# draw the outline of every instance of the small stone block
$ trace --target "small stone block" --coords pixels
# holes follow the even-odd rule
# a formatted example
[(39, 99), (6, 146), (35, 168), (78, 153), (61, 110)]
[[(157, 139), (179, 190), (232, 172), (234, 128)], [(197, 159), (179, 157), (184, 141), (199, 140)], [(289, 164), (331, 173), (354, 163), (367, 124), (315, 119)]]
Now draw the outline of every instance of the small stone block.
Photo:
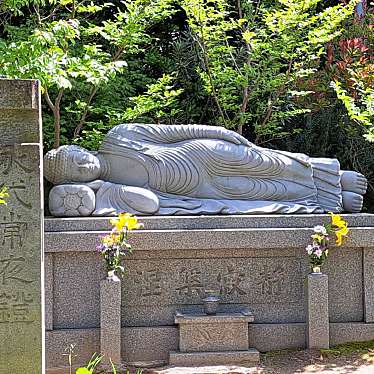
[(175, 321), (179, 326), (180, 339), (179, 344), (179, 348), (181, 352), (203, 352), (208, 351), (212, 352), (227, 351), (243, 351), (248, 350), (249, 346), (248, 329), (248, 322), (253, 320), (253, 316), (239, 313), (208, 315), (200, 314), (202, 315), (182, 314), (178, 313), (175, 317)]
[(101, 316), (101, 323), (100, 321), (101, 328), (100, 333), (101, 353), (104, 357), (102, 362), (105, 366), (110, 364), (110, 360), (117, 365), (121, 364), (121, 281), (114, 281), (106, 279), (106, 280), (101, 281), (100, 288)]
[(215, 352), (196, 352), (190, 353), (174, 352), (170, 352), (169, 357), (169, 364), (177, 366), (188, 366), (211, 365), (225, 365), (232, 364), (255, 363), (259, 362), (260, 358), (259, 352), (255, 349), (252, 348), (245, 351), (237, 351)]
[(328, 276), (324, 274), (313, 273), (308, 275), (307, 298), (307, 347), (311, 349), (329, 349), (329, 319), (328, 296)]

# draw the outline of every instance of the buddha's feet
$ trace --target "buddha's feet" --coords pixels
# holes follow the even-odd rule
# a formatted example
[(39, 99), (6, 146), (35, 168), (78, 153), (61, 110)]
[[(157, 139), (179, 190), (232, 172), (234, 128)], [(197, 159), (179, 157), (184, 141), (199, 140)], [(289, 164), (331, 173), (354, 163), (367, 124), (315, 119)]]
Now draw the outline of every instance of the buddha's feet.
[(342, 193), (343, 207), (346, 212), (354, 213), (358, 213), (362, 210), (363, 204), (363, 196), (366, 192), (367, 188), (367, 180), (364, 175), (360, 173), (352, 171), (340, 171), (341, 179)]
[(359, 194), (357, 194), (353, 192), (347, 191), (343, 191), (342, 194), (343, 205), (344, 211), (352, 213), (357, 213), (361, 212), (363, 205), (363, 196)]
[(348, 191), (353, 192), (360, 195), (364, 195), (366, 193), (367, 187), (367, 180), (364, 175), (360, 173), (352, 171), (347, 171), (343, 170), (340, 172), (341, 178), (341, 182), (342, 190), (344, 191)]

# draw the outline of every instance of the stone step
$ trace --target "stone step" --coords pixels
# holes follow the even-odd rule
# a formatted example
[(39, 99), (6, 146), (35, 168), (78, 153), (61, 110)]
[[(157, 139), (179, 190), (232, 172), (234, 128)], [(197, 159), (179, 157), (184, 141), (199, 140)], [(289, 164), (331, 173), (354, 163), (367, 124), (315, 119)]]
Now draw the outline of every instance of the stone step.
[(252, 348), (244, 351), (236, 351), (214, 352), (192, 352), (188, 353), (176, 352), (170, 352), (169, 357), (169, 365), (182, 366), (214, 365), (240, 364), (247, 363), (256, 363), (260, 361), (260, 355), (258, 350)]
[[(270, 215), (239, 215), (187, 216), (157, 216), (139, 217), (139, 219), (144, 225), (144, 230), (185, 230), (238, 229), (253, 228), (257, 229), (282, 228), (312, 228), (316, 225), (330, 222), (330, 216), (326, 214), (289, 214), (279, 215), (274, 214)], [(52, 232), (83, 231), (107, 231), (111, 230), (111, 226), (109, 222), (109, 217), (80, 217), (60, 218), (46, 217), (45, 222), (45, 232)], [(374, 214), (360, 213), (358, 214), (343, 214), (342, 217), (348, 221), (350, 227), (374, 227)]]

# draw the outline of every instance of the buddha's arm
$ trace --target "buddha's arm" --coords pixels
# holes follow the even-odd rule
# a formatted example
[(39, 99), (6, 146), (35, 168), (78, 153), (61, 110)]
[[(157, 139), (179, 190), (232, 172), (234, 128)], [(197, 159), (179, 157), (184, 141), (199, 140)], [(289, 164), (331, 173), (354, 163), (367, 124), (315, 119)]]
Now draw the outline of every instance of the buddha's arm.
[(193, 125), (155, 125), (133, 124), (117, 125), (117, 129), (113, 129), (115, 133), (117, 131), (130, 140), (138, 141), (140, 140), (152, 143), (174, 143), (186, 140), (199, 139), (215, 139), (224, 140), (236, 144), (242, 144), (248, 146), (252, 146), (252, 143), (237, 133), (219, 126)]

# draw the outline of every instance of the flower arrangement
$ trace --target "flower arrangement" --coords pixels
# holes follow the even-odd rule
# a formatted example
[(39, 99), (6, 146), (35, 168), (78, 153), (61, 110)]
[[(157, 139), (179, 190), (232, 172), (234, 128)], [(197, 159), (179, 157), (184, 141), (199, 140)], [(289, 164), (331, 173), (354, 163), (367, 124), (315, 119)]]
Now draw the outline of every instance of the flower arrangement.
[(128, 213), (120, 213), (117, 218), (111, 219), (110, 222), (113, 226), (111, 232), (108, 234), (100, 237), (100, 243), (97, 247), (97, 251), (101, 254), (105, 261), (106, 269), (108, 273), (108, 278), (113, 279), (118, 279), (118, 275), (122, 277), (124, 275), (125, 269), (122, 263), (123, 257), (129, 253), (132, 253), (132, 247), (128, 241), (128, 233), (132, 230), (141, 228), (143, 226), (138, 221), (136, 217)]
[(309, 262), (313, 272), (320, 272), (320, 267), (323, 265), (327, 258), (329, 253), (329, 245), (331, 241), (331, 237), (335, 237), (335, 244), (338, 246), (342, 246), (343, 240), (347, 235), (349, 231), (347, 222), (339, 215), (330, 212), (331, 219), (331, 223), (315, 226), (313, 235), (311, 235), (312, 240), (312, 244), (308, 245), (306, 248), (309, 258)]

